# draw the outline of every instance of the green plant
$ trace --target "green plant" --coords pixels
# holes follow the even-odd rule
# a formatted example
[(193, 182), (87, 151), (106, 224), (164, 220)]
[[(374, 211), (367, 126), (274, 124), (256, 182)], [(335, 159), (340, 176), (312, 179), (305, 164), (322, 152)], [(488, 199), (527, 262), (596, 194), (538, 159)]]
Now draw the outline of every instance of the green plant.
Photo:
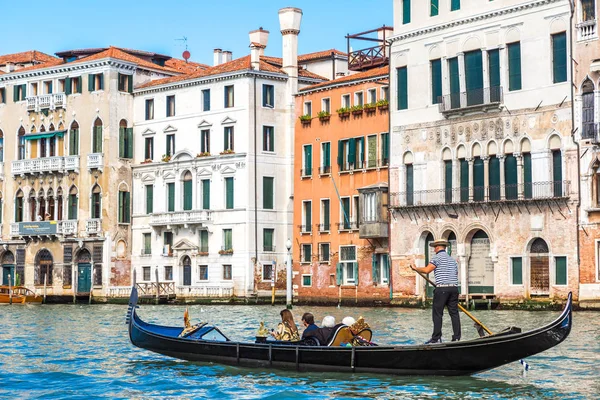
[(323, 118), (330, 117), (331, 114), (329, 112), (325, 111), (321, 111), (316, 115), (320, 118)]
[(361, 105), (355, 105), (350, 108), (350, 111), (354, 112), (361, 111), (362, 111), (364, 107)]
[(171, 155), (163, 154), (161, 158), (161, 161), (164, 162), (169, 162), (171, 159)]
[(227, 249), (225, 250), (219, 250), (219, 254), (222, 255), (232, 255), (233, 253), (233, 249)]
[(206, 157), (211, 155), (210, 152), (200, 152), (202, 153), (198, 153), (196, 157), (200, 158), (201, 157)]
[(152, 159), (148, 158), (149, 159), (146, 159), (141, 163), (144, 164), (152, 163)]
[(368, 103), (364, 105), (364, 109), (367, 110), (375, 109), (377, 107), (377, 103)]
[(376, 104), (378, 107), (385, 106), (389, 105), (389, 101), (385, 99), (378, 100)]
[(301, 116), (298, 118), (302, 121), (310, 121), (312, 120), (312, 116), (310, 114), (306, 114)]
[(335, 111), (339, 114), (343, 114), (351, 112), (350, 111), (350, 107), (343, 107)]
[(226, 150), (225, 150), (221, 152), (220, 151), (220, 155), (234, 154), (235, 153), (234, 150), (230, 149)]

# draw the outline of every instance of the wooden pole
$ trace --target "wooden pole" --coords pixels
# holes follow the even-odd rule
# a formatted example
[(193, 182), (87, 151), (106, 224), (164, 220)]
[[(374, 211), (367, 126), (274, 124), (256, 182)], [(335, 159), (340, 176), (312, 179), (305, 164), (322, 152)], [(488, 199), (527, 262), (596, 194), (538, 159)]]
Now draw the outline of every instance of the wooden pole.
[(47, 288), (47, 274), (44, 274), (44, 290), (43, 299), (43, 303), (46, 304)]
[(8, 278), (9, 284), (8, 282), (9, 288), (9, 304), (12, 305), (12, 283), (11, 276), (9, 273)]
[(274, 306), (275, 296), (275, 286), (276, 266), (276, 262), (273, 262), (272, 275), (271, 283), (272, 291), (272, 298), (271, 305)]
[(73, 273), (74, 267), (72, 263), (71, 265), (72, 282), (73, 300), (73, 304), (76, 304), (77, 282), (78, 284), (78, 270), (77, 273)]
[(155, 302), (158, 306), (159, 303), (159, 283), (158, 272), (158, 268), (155, 269), (155, 273), (156, 289)]
[(90, 287), (88, 303), (89, 304), (93, 303), (92, 302), (93, 290), (93, 277), (94, 267), (94, 263), (92, 262), (90, 266)]

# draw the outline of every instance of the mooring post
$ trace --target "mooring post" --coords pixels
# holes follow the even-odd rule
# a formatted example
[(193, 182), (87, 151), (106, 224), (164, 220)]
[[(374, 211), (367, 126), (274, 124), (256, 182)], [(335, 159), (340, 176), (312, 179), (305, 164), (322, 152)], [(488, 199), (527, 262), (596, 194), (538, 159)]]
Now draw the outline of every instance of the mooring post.
[(43, 303), (46, 304), (47, 286), (47, 274), (44, 274), (44, 288), (43, 299)]
[(156, 292), (155, 301), (158, 306), (159, 303), (159, 287), (158, 270), (158, 266), (155, 270), (156, 289)]
[(76, 298), (78, 279), (78, 270), (77, 273), (74, 273), (74, 267), (72, 264), (71, 266), (72, 280), (73, 300), (73, 304), (76, 304)]
[(91, 304), (92, 302), (93, 290), (93, 279), (94, 265), (93, 260), (90, 266), (90, 288), (89, 295), (88, 304)]
[(9, 288), (9, 304), (12, 305), (12, 283), (11, 276), (9, 273), (8, 278), (9, 284), (8, 282)]

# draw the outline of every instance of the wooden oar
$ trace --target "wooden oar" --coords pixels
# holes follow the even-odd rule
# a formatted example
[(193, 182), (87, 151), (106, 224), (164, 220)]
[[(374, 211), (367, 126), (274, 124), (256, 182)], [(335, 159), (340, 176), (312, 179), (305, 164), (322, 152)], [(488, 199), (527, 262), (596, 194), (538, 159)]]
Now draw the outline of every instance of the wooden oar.
[[(473, 320), (480, 336), (482, 337), (486, 335), (484, 335), (482, 329), (489, 334), (487, 335), (493, 335), (493, 333), (475, 317), (469, 312), (458, 302), (458, 308), (466, 314), (470, 318)], [(430, 284), (434, 287), (438, 286), (427, 277), (427, 276), (416, 270), (410, 266), (416, 272)]]

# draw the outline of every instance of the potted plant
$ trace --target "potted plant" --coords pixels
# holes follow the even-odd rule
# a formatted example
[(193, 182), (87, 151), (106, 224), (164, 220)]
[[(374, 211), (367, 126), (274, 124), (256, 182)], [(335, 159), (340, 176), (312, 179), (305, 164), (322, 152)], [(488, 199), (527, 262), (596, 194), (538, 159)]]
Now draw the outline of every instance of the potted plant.
[(331, 115), (329, 112), (325, 111), (320, 111), (317, 115), (320, 121), (322, 122), (329, 121), (331, 116)]
[(163, 154), (161, 158), (161, 161), (164, 162), (169, 162), (171, 159), (171, 155)]
[(311, 123), (312, 119), (311, 115), (307, 114), (306, 114), (299, 117), (300, 120), (303, 125), (306, 125)]
[(208, 256), (209, 254), (209, 252), (200, 251), (198, 254), (200, 256)]
[(152, 159), (148, 158), (144, 160), (141, 164), (148, 164), (153, 162)]
[(219, 254), (222, 255), (232, 255), (233, 253), (233, 249), (228, 249), (222, 250), (224, 249), (220, 250), (219, 249)]
[(350, 114), (350, 108), (348, 107), (342, 107), (336, 111), (341, 118), (348, 117)]
[(198, 158), (210, 156), (211, 155), (210, 152), (200, 152), (202, 153), (198, 153), (196, 157)]
[(221, 152), (220, 151), (220, 155), (222, 155), (235, 154), (234, 150), (230, 149), (226, 149), (228, 150), (225, 150)]
[(363, 112), (363, 106), (361, 105), (356, 105), (351, 107), (351, 111), (353, 115), (361, 115)]
[(381, 99), (376, 103), (377, 107), (381, 110), (388, 110), (389, 106), (389, 101), (384, 99)]
[(368, 103), (364, 105), (364, 109), (367, 113), (371, 113), (375, 112), (377, 108), (377, 104), (375, 103)]

